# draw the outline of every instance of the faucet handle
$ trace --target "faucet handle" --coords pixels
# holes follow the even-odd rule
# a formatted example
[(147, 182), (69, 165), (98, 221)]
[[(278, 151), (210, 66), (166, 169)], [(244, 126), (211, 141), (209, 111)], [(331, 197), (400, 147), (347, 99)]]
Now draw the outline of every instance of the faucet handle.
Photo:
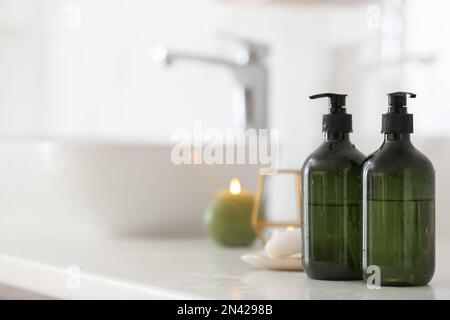
[(219, 38), (236, 43), (239, 47), (239, 51), (237, 55), (237, 59), (240, 63), (259, 62), (263, 61), (268, 55), (270, 51), (269, 46), (265, 44), (243, 37), (237, 35), (227, 31), (220, 30), (216, 30), (213, 34), (215, 37)]

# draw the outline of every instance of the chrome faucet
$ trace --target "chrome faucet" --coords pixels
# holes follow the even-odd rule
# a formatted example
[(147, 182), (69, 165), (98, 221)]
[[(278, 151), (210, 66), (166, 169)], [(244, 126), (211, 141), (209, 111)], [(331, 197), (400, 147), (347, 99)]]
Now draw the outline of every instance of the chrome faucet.
[(220, 37), (233, 40), (238, 45), (236, 51), (231, 59), (226, 59), (218, 57), (204, 55), (170, 50), (165, 47), (159, 47), (154, 49), (154, 56), (157, 61), (165, 66), (169, 66), (179, 60), (183, 60), (204, 63), (223, 67), (229, 70), (233, 74), (235, 82), (233, 92), (233, 115), (235, 128), (243, 131), (247, 129), (267, 129), (267, 109), (268, 93), (267, 88), (268, 76), (268, 72), (265, 59), (269, 52), (269, 48), (265, 45), (249, 40), (222, 33), (218, 33)]

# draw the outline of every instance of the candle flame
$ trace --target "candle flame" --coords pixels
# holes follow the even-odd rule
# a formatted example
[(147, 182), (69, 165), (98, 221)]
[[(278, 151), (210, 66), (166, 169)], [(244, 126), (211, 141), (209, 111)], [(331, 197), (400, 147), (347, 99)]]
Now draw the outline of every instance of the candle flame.
[(232, 180), (231, 178), (229, 190), (232, 195), (236, 195), (240, 194), (241, 190), (241, 185), (239, 179), (235, 178), (233, 178)]

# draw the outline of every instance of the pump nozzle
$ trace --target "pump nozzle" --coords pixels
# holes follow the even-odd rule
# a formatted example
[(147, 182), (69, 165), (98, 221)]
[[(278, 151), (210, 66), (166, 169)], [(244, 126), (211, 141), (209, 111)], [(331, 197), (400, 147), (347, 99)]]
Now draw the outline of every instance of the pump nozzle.
[(346, 105), (346, 94), (325, 93), (324, 93), (320, 94), (318, 94), (310, 96), (309, 98), (311, 99), (315, 99), (319, 98), (328, 97), (329, 99), (329, 104), (331, 107), (332, 108), (338, 108), (342, 107)]
[(345, 133), (352, 132), (352, 119), (351, 115), (346, 113), (346, 109), (344, 107), (346, 104), (346, 94), (327, 93), (323, 93), (310, 96), (310, 99), (324, 98), (325, 97), (329, 98), (330, 114), (323, 115), (323, 121), (322, 130), (325, 132), (338, 132)]
[(388, 112), (382, 116), (382, 133), (413, 133), (413, 115), (408, 113), (407, 112), (407, 100), (408, 96), (411, 98), (415, 98), (416, 94), (409, 92), (394, 92), (392, 93), (388, 93), (389, 105), (390, 106)]
[(396, 92), (392, 93), (389, 93), (388, 96), (389, 102), (389, 106), (396, 107), (400, 107), (407, 106), (407, 96), (409, 95), (410, 98), (416, 98), (416, 94), (409, 92)]

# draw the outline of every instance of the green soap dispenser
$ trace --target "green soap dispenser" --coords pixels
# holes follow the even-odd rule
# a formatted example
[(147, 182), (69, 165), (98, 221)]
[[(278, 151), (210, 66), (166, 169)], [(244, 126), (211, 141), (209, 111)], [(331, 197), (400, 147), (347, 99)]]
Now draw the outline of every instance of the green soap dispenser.
[(306, 160), (302, 168), (303, 200), (303, 214), (302, 224), (304, 269), (309, 278), (324, 280), (353, 280), (362, 279), (361, 251), (362, 247), (362, 212), (361, 201), (362, 197), (361, 176), (362, 163), (366, 157), (350, 142), (349, 134), (352, 130), (352, 116), (346, 113), (346, 95), (329, 93), (314, 95), (309, 99), (328, 97), (330, 105), (330, 113), (323, 115), (322, 130), (324, 134), (324, 141)]
[[(435, 267), (435, 172), (431, 161), (422, 153), (415, 148), (411, 141), (410, 136), (413, 131), (413, 115), (407, 112), (407, 95), (414, 99), (416, 94), (405, 92), (388, 93), (390, 110), (382, 116), (382, 132), (385, 138), (382, 146), (365, 161), (363, 169), (363, 262), (364, 278), (373, 281), (379, 276), (379, 284), (389, 286), (415, 286), (426, 285), (432, 278)], [(374, 274), (378, 270), (379, 275)]]

